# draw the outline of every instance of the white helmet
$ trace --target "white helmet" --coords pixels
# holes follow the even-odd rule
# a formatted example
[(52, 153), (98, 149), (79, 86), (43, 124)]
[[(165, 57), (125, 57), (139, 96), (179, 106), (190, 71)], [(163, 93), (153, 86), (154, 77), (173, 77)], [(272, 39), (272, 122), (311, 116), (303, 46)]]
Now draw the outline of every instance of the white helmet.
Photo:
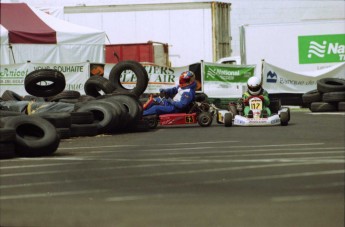
[(261, 91), (262, 87), (261, 89), (261, 82), (260, 78), (254, 76), (254, 77), (249, 78), (247, 82), (248, 92), (252, 95), (258, 95)]

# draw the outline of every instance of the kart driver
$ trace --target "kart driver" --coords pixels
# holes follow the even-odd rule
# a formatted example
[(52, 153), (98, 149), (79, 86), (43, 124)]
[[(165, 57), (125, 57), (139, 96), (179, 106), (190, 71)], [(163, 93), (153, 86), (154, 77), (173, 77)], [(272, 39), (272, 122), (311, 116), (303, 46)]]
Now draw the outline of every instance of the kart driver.
[(242, 96), (243, 103), (245, 107), (244, 108), (244, 116), (248, 117), (249, 118), (253, 118), (253, 112), (250, 110), (249, 101), (252, 97), (257, 97), (261, 99), (263, 104), (262, 111), (262, 117), (265, 118), (271, 116), (271, 112), (269, 108), (268, 107), (270, 103), (268, 92), (264, 89), (262, 87), (260, 78), (254, 76), (250, 78), (249, 78), (247, 82), (247, 90)]
[(157, 97), (155, 98), (151, 95), (148, 101), (143, 106), (144, 110), (143, 112), (143, 116), (156, 114), (157, 115), (171, 113), (175, 113), (184, 111), (187, 106), (195, 99), (195, 92), (197, 85), (195, 78), (195, 74), (191, 71), (186, 71), (181, 74), (179, 78), (179, 85), (171, 88), (163, 89), (159, 90), (161, 94), (165, 92), (165, 97)]

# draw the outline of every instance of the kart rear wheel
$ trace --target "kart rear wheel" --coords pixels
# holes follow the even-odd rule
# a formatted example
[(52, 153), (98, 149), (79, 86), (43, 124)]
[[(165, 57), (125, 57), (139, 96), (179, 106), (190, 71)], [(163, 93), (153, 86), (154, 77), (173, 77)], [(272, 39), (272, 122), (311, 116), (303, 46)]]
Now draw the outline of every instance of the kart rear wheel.
[(203, 112), (199, 114), (197, 118), (198, 124), (202, 127), (207, 127), (211, 125), (212, 123), (213, 117), (210, 113), (206, 112)]
[(224, 123), (225, 127), (230, 127), (232, 126), (233, 114), (231, 113), (225, 113), (224, 118)]
[(281, 112), (280, 115), (281, 125), (283, 126), (287, 126), (289, 121), (290, 115), (289, 117), (289, 112)]
[(151, 129), (155, 129), (158, 125), (158, 116), (148, 116), (143, 118), (145, 119), (143, 120), (147, 121), (148, 125), (149, 128)]

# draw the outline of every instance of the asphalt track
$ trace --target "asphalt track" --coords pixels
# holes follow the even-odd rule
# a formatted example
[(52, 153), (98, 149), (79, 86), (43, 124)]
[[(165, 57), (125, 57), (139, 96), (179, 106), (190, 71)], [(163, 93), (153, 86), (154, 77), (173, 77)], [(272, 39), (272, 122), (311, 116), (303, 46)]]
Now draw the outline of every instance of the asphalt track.
[(344, 227), (345, 113), (323, 114), (313, 114), (306, 110), (293, 110), (289, 126), (261, 127), (236, 127), (226, 128), (215, 123), (207, 129), (197, 126), (160, 128), (147, 132), (97, 136), (76, 138), (62, 141), (58, 150), (54, 156), (42, 158), (19, 158), (0, 161), (0, 226), (17, 227), (115, 227), (119, 226), (152, 227), (158, 226), (239, 227)]

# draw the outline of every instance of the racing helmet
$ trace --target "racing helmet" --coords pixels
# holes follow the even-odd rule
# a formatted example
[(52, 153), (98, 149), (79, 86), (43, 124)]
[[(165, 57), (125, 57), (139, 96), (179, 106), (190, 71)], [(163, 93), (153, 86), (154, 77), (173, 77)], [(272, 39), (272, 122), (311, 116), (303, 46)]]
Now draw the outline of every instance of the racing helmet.
[(195, 74), (191, 71), (186, 71), (182, 73), (179, 78), (179, 85), (181, 88), (185, 87), (189, 85), (195, 81)]
[(261, 92), (262, 88), (261, 86), (261, 82), (260, 78), (254, 76), (254, 77), (249, 78), (247, 82), (247, 84), (248, 92), (252, 95), (257, 95)]

